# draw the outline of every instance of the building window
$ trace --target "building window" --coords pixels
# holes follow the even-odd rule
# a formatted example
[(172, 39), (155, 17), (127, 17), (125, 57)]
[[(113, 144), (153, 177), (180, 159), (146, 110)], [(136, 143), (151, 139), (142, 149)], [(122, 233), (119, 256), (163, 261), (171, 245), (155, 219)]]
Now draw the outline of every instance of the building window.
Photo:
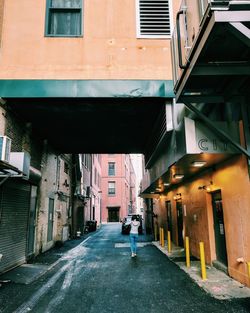
[(115, 182), (108, 182), (108, 195), (115, 195), (116, 190), (115, 189)]
[(111, 176), (115, 176), (115, 162), (108, 162), (108, 175)]
[(136, 0), (137, 24), (137, 38), (170, 38), (171, 34), (172, 19), (171, 14), (171, 0)]
[(66, 162), (64, 162), (64, 173), (68, 174), (69, 172), (69, 164)]
[(63, 36), (61, 37), (82, 36), (82, 0), (47, 0), (47, 10), (46, 31), (46, 35), (49, 36)]

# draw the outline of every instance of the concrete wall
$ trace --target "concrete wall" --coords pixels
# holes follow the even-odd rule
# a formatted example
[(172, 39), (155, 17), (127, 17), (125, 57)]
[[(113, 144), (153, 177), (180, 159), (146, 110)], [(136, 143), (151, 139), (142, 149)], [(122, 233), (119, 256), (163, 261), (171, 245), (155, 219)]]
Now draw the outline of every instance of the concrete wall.
[[(51, 79), (172, 79), (170, 48), (170, 41), (165, 39), (136, 39), (136, 23), (135, 0), (85, 0), (83, 10), (83, 37), (77, 38), (59, 38), (45, 37), (46, 0), (39, 0), (35, 1), (31, 0), (8, 0), (5, 4), (5, 11), (3, 27), (3, 42), (0, 61), (0, 78), (26, 79), (30, 78)], [(174, 1), (173, 7), (175, 12), (179, 6), (179, 1)]]
[(4, 10), (4, 6), (5, 0), (1, 0), (0, 3), (0, 48), (1, 48), (2, 32), (3, 20)]
[[(65, 174), (64, 167), (64, 163), (68, 162), (70, 166), (70, 158), (64, 155), (58, 157), (49, 146), (48, 148), (45, 142), (42, 161), (42, 180), (40, 186), (40, 195), (38, 205), (38, 226), (37, 233), (36, 252), (43, 252), (51, 248), (55, 243), (55, 241), (64, 241), (68, 239), (69, 233), (69, 225), (71, 221), (70, 182), (70, 172)], [(53, 233), (52, 240), (48, 242), (48, 229), (49, 207), (49, 199), (54, 199), (53, 226)]]

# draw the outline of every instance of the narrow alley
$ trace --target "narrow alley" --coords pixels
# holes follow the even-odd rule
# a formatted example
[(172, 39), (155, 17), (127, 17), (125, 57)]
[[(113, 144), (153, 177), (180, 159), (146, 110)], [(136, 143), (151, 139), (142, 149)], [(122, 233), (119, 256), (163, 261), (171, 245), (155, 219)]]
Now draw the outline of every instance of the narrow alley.
[[(218, 300), (209, 295), (202, 289), (183, 271), (163, 253), (153, 245), (150, 238), (144, 235), (140, 235), (138, 245), (138, 255), (135, 259), (130, 257), (129, 236), (121, 234), (121, 223), (110, 223), (102, 226), (100, 230), (87, 236), (82, 240), (74, 240), (67, 252), (64, 247), (55, 249), (37, 259), (37, 263), (47, 268), (41, 276), (36, 279), (25, 284), (10, 282), (2, 285), (0, 292), (0, 313), (17, 313), (32, 312), (41, 313), (58, 312), (117, 313), (142, 312), (147, 313), (176, 312), (214, 312), (235, 312), (239, 313), (250, 312), (249, 298), (243, 299)], [(57, 261), (52, 257), (58, 257)]]

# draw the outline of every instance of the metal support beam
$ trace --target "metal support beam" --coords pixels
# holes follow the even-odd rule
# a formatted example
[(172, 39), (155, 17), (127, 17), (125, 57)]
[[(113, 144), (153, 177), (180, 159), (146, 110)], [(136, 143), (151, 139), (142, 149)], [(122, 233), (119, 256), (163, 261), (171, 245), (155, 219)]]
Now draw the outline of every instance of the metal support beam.
[(222, 130), (218, 129), (213, 123), (210, 119), (209, 119), (203, 114), (193, 105), (192, 104), (185, 101), (185, 97), (183, 100), (181, 97), (181, 101), (193, 112), (215, 133), (221, 138), (228, 141), (229, 142), (238, 150), (250, 159), (250, 152), (245, 149), (239, 144), (233, 140), (232, 139), (229, 135)]
[(233, 22), (235, 23), (231, 23), (227, 24), (228, 26), (229, 31), (245, 44), (246, 46), (250, 47), (250, 32), (249, 28), (247, 28), (243, 23), (237, 22)]
[[(241, 101), (242, 119), (243, 119), (244, 135), (247, 149), (249, 152), (250, 146), (250, 111), (248, 106), (246, 102), (247, 102), (245, 98)], [(248, 159), (248, 163), (249, 179), (250, 177), (250, 159)]]
[(185, 101), (187, 101), (189, 103), (223, 103), (225, 102), (225, 98), (223, 96), (217, 95), (194, 95), (186, 93), (185, 93), (183, 97), (185, 97)]
[(0, 182), (0, 186), (10, 177), (13, 175), (9, 173), (8, 175), (3, 178)]
[(197, 76), (222, 76), (227, 75), (234, 76), (245, 75), (249, 75), (250, 71), (250, 66), (249, 61), (242, 61), (238, 62), (230, 62), (232, 63), (226, 62), (216, 62), (210, 63), (207, 65), (199, 65), (194, 68), (192, 72), (192, 75)]

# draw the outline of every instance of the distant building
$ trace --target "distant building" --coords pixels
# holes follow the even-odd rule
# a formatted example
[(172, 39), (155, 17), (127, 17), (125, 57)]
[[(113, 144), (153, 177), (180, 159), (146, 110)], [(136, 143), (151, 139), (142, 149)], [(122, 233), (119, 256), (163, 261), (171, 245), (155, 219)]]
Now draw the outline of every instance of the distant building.
[(91, 183), (90, 208), (90, 214), (89, 219), (91, 220), (95, 220), (97, 223), (97, 225), (100, 225), (101, 221), (101, 195), (102, 197), (101, 188), (101, 154), (92, 154), (92, 168)]
[(143, 175), (144, 167), (143, 169), (144, 163), (144, 156), (141, 154), (130, 154), (136, 177), (135, 189), (136, 197), (136, 201), (137, 213), (139, 214), (143, 213), (143, 200), (140, 196), (139, 198), (140, 189), (140, 185)]
[(103, 154), (102, 157), (102, 222), (119, 222), (122, 218), (128, 214), (136, 211), (135, 188), (135, 174), (134, 169), (132, 165), (131, 159), (129, 154)]

